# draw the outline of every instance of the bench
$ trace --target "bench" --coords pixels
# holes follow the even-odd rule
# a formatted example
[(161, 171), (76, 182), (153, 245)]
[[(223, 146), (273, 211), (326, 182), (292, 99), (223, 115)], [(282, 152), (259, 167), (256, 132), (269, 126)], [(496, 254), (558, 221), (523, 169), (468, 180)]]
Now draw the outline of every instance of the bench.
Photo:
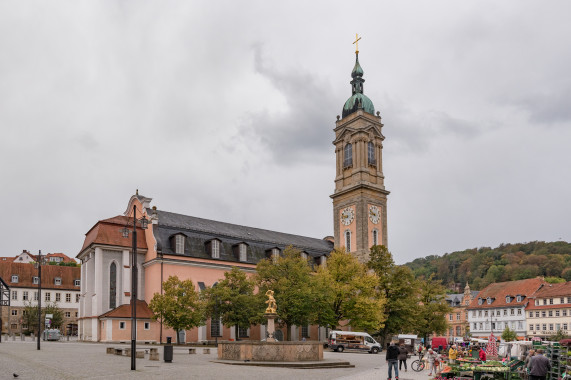
[(136, 351), (135, 353), (135, 357), (138, 358), (144, 358), (145, 356), (145, 352), (143, 351)]
[(111, 347), (107, 347), (106, 349), (106, 353), (109, 354), (115, 354), (115, 348)]
[(152, 349), (149, 356), (149, 360), (154, 361), (158, 361), (159, 359), (159, 355), (158, 351), (152, 351)]
[(203, 350), (203, 354), (210, 354), (210, 348), (204, 348)]
[(196, 348), (189, 348), (189, 354), (196, 354)]
[(118, 348), (120, 349), (115, 349), (114, 353), (116, 354), (114, 355), (120, 355), (121, 357), (123, 353), (123, 349), (122, 349)]

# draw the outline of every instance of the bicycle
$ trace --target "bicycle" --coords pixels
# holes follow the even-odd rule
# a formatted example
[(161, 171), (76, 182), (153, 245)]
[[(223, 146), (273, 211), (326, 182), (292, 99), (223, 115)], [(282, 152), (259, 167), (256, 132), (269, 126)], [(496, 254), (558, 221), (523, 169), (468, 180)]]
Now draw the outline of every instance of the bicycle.
[(418, 359), (411, 362), (411, 370), (412, 368), (415, 372), (419, 372), (425, 369), (425, 363), (423, 360), (423, 355), (420, 355)]

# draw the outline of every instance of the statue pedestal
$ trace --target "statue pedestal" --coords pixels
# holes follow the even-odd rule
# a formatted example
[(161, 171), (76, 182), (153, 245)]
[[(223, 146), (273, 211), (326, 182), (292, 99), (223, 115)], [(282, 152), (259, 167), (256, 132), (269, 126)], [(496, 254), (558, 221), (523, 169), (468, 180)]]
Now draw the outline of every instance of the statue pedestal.
[(277, 317), (277, 313), (265, 313), (264, 315), (267, 319), (267, 332), (268, 336), (266, 339), (267, 342), (275, 342), (275, 325), (274, 321)]

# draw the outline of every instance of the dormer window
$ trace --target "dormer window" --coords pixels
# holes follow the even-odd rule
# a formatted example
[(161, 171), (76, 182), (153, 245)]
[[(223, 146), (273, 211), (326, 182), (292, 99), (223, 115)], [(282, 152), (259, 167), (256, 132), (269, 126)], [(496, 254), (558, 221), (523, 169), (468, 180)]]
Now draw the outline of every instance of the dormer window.
[(19, 276), (17, 275), (12, 275), (11, 278), (11, 282), (14, 283), (18, 283), (19, 281)]
[(327, 257), (324, 255), (315, 259), (315, 261), (317, 265), (325, 268), (326, 266)]
[(308, 254), (306, 252), (302, 251), (300, 254), (300, 257), (305, 260), (309, 259), (308, 258)]
[(210, 256), (212, 258), (216, 258), (216, 259), (220, 258), (221, 245), (221, 241), (217, 239), (212, 239), (212, 240), (206, 242), (206, 251)]
[(520, 295), (517, 295), (516, 298), (516, 302), (521, 302), (523, 299), (524, 298)]
[(242, 243), (238, 245), (239, 255), (239, 261), (243, 262), (247, 261), (247, 245), (244, 243)]
[(280, 251), (279, 248), (273, 248), (267, 251), (267, 257), (271, 259), (273, 263), (276, 263), (280, 255)]
[(182, 232), (170, 237), (171, 241), (171, 249), (177, 254), (181, 254), (181, 255), (185, 253), (185, 245), (186, 237)]
[(512, 299), (512, 297), (510, 296), (506, 296), (506, 303), (510, 303)]
[(39, 277), (35, 276), (33, 276), (33, 284), (36, 285), (39, 283)]
[(61, 279), (60, 277), (56, 277), (54, 280), (54, 284), (57, 285), (61, 285)]
[(492, 298), (488, 297), (486, 301), (487, 301), (487, 304), (492, 304)]
[(478, 305), (482, 305), (483, 303), (483, 299), (482, 298), (478, 298)]
[(79, 279), (75, 279), (74, 282), (74, 286), (80, 286), (80, 281)]
[(214, 258), (220, 258), (220, 241), (215, 239), (211, 241), (211, 257)]

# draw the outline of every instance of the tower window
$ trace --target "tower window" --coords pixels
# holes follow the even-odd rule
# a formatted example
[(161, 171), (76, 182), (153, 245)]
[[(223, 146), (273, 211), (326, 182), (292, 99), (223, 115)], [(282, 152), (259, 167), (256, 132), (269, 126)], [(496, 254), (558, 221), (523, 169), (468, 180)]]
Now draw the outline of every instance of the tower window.
[(349, 143), (345, 145), (344, 152), (344, 168), (346, 168), (351, 167), (353, 163), (352, 160), (352, 145), (353, 144)]
[(375, 229), (372, 231), (372, 235), (373, 245), (378, 245), (378, 231), (379, 230)]
[(351, 233), (348, 229), (345, 233), (345, 244), (346, 250), (347, 252), (351, 252)]
[(373, 142), (368, 142), (368, 164), (372, 166), (375, 166), (376, 164), (375, 151)]
[(116, 300), (117, 278), (117, 267), (115, 263), (116, 262), (112, 262), (109, 272), (110, 279), (109, 285), (110, 283), (109, 292), (109, 308), (111, 309), (115, 309), (116, 307)]

